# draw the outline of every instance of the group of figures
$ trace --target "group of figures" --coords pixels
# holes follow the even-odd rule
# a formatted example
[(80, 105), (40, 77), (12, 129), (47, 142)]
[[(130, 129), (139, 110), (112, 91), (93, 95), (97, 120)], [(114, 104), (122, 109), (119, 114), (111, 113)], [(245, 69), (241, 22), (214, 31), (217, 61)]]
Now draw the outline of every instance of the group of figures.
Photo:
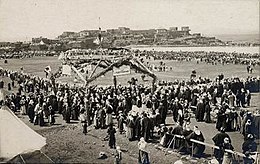
[[(79, 120), (82, 124), (84, 134), (87, 134), (87, 127), (92, 125), (96, 128), (107, 128), (109, 144), (110, 148), (116, 148), (116, 140), (115, 133), (119, 132), (121, 135), (125, 135), (129, 141), (140, 140), (143, 142), (150, 142), (157, 138), (156, 134), (160, 135), (160, 142), (163, 146), (177, 149), (181, 152), (190, 154), (192, 152), (195, 157), (202, 157), (204, 154), (205, 146), (200, 144), (194, 144), (191, 150), (191, 139), (204, 142), (204, 136), (197, 125), (192, 131), (189, 125), (194, 114), (196, 121), (201, 122), (212, 123), (216, 122), (216, 127), (220, 132), (227, 131), (240, 131), (244, 136), (246, 142), (259, 136), (259, 115), (253, 113), (240, 108), (250, 106), (251, 95), (250, 90), (250, 85), (246, 82), (254, 80), (259, 82), (259, 79), (252, 77), (247, 78), (246, 80), (238, 78), (217, 78), (204, 84), (195, 84), (188, 81), (183, 81), (173, 85), (157, 87), (154, 93), (151, 87), (136, 83), (137, 84), (126, 86), (112, 86), (104, 87), (92, 86), (88, 88), (73, 86), (56, 82), (53, 80), (44, 79), (33, 75), (29, 75), (13, 71), (1, 69), (0, 76), (5, 77), (10, 77), (11, 82), (8, 85), (8, 90), (12, 91), (16, 86), (17, 93), (14, 92), (6, 97), (3, 103), (15, 112), (19, 112), (23, 115), (27, 114), (30, 121), (36, 125), (44, 126), (46, 118), (50, 125), (55, 124), (55, 114), (61, 114), (65, 122), (69, 124), (71, 120)], [(225, 137), (216, 140), (214, 136), (213, 140), (218, 147), (226, 149), (233, 149), (225, 143), (231, 144), (231, 140), (225, 142)], [(172, 115), (172, 121), (176, 124), (172, 127), (166, 127), (166, 117)], [(255, 150), (245, 146), (245, 150), (249, 154)], [(223, 160), (223, 152), (220, 157), (216, 155), (216, 159)], [(140, 155), (146, 155), (147, 151), (141, 150)], [(173, 135), (179, 135), (184, 138), (177, 138)], [(5, 84), (1, 81), (1, 88)], [(117, 130), (113, 127), (117, 123)], [(148, 157), (144, 159), (149, 161)]]

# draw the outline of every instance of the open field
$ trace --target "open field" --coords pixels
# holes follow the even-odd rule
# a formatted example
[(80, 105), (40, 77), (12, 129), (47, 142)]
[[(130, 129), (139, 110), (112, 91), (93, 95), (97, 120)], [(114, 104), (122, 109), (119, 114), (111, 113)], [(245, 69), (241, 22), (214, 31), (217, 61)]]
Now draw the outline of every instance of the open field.
[[(164, 61), (168, 67), (173, 67), (172, 71), (164, 72), (155, 72), (159, 80), (173, 81), (177, 79), (182, 80), (189, 79), (190, 77), (191, 71), (195, 69), (197, 73), (197, 76), (206, 77), (211, 78), (211, 79), (216, 77), (222, 73), (227, 77), (231, 77), (235, 76), (244, 78), (250, 76), (260, 76), (260, 67), (258, 66), (255, 67), (252, 74), (248, 74), (246, 69), (246, 65), (214, 65), (203, 63), (197, 64), (196, 61), (189, 62), (183, 61), (184, 62), (174, 61)], [(34, 57), (36, 58), (18, 59), (12, 59), (8, 60), (8, 64), (4, 64), (3, 60), (0, 60), (0, 67), (7, 68), (13, 70), (19, 70), (22, 66), (25, 73), (31, 73), (45, 78), (44, 68), (49, 65), (52, 69), (52, 72), (56, 72), (58, 68), (62, 64), (57, 59), (57, 57)], [(117, 76), (118, 84), (127, 85), (127, 81), (129, 81), (133, 77), (137, 78), (139, 82), (142, 82), (141, 78), (141, 74), (135, 73), (135, 71), (131, 69), (131, 74), (126, 76)], [(104, 77), (101, 77), (92, 83), (90, 84), (105, 85), (113, 85), (113, 79), (112, 72), (108, 72)], [(58, 79), (64, 82), (72, 78), (65, 77)], [(158, 64), (160, 61), (151, 61), (150, 64)], [(102, 71), (99, 69), (97, 69), (97, 72)], [(151, 84), (149, 81), (146, 83)]]
[[(106, 134), (106, 130), (95, 130), (92, 126), (88, 128), (90, 130), (86, 136), (81, 133), (81, 128), (77, 121), (68, 125), (63, 121), (61, 116), (57, 114), (56, 121), (57, 121), (55, 125), (51, 127), (48, 126), (44, 127), (35, 126), (29, 123), (27, 116), (19, 116), (30, 127), (42, 135), (47, 138), (47, 145), (41, 150), (48, 155), (54, 162), (61, 163), (75, 162), (80, 163), (113, 163), (114, 159), (113, 155), (114, 150), (109, 149), (107, 141), (102, 141)], [(170, 72), (160, 72), (156, 73), (160, 81), (163, 80), (188, 79), (192, 70), (195, 69), (200, 77), (205, 77), (214, 78), (221, 73), (228, 77), (236, 76), (241, 77), (247, 77), (246, 66), (242, 65), (220, 65), (214, 66), (203, 63), (201, 64), (196, 64), (196, 62), (187, 62), (165, 61), (167, 66), (172, 66), (173, 70)], [(22, 66), (24, 68), (24, 72), (38, 75), (43, 77), (46, 75), (43, 71), (46, 66), (50, 65), (54, 73), (60, 65), (60, 63), (56, 57), (36, 57), (38, 58), (22, 59), (12, 59), (8, 60), (8, 64), (4, 64), (3, 60), (0, 60), (0, 67), (6, 68), (19, 71)], [(117, 134), (116, 136), (118, 145), (123, 149), (123, 163), (137, 163), (138, 152), (137, 141), (129, 142), (123, 135)], [(175, 153), (166, 155), (164, 151), (156, 149), (155, 145), (157, 144), (148, 144), (152, 154), (150, 157), (152, 163), (172, 163), (181, 157)], [(192, 119), (192, 125), (198, 125), (205, 137), (207, 143), (212, 143), (211, 138), (218, 132), (215, 128), (215, 124), (196, 123), (195, 119)], [(232, 143), (235, 148), (235, 150), (241, 152), (241, 145), (243, 141), (242, 135), (237, 132), (232, 132), (228, 134), (231, 136)], [(105, 85), (113, 85), (112, 74), (110, 71), (106, 76), (102, 77), (92, 84)], [(132, 71), (131, 75), (118, 77), (118, 83), (126, 85), (128, 80), (132, 77), (136, 77), (141, 83), (140, 74), (136, 74)], [(252, 94), (252, 107), (247, 109), (253, 110), (260, 107), (260, 93)], [(104, 160), (97, 159), (100, 151), (104, 151), (108, 156), (108, 158)], [(260, 68), (255, 66), (252, 76), (256, 76), (260, 75)], [(173, 122), (171, 115), (167, 116), (167, 124), (171, 125)], [(200, 160), (198, 161), (193, 161), (193, 163), (203, 163), (206, 161)], [(206, 152), (210, 154), (211, 150), (207, 148)], [(6, 83), (10, 80), (4, 79)], [(158, 63), (158, 60), (153, 62)], [(186, 163), (192, 163), (191, 161)], [(149, 80), (147, 83), (150, 84)]]

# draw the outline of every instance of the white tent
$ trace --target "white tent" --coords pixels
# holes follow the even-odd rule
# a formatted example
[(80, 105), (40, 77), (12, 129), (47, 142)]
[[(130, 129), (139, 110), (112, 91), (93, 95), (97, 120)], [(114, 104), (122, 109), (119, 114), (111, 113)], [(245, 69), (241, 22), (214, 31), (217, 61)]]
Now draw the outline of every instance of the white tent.
[(11, 158), (19, 154), (24, 153), (32, 152), (36, 150), (40, 150), (46, 143), (46, 138), (43, 137), (30, 128), (15, 115), (9, 108), (4, 106), (0, 110), (0, 158), (10, 159)]

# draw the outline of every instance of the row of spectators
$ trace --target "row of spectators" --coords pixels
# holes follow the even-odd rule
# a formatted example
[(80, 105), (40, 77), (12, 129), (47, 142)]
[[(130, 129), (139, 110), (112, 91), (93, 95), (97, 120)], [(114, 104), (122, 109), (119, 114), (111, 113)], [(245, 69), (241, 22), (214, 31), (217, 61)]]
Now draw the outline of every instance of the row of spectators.
[[(82, 58), (88, 56), (93, 57), (96, 55), (106, 55), (121, 56), (125, 55), (132, 54), (136, 56), (143, 57), (146, 59), (161, 60), (169, 60), (186, 61), (190, 61), (194, 60), (198, 62), (203, 62), (215, 65), (218, 64), (237, 64), (252, 65), (253, 67), (260, 64), (260, 53), (250, 53), (228, 52), (218, 52), (208, 51), (210, 52), (202, 51), (160, 51), (132, 50), (128, 50), (124, 49), (115, 51), (110, 49), (94, 50), (81, 50), (75, 49), (77, 50), (70, 50), (61, 53), (65, 54), (63, 55), (71, 58), (76, 57)], [(11, 52), (0, 54), (0, 58), (21, 58), (39, 56), (51, 56), (58, 55), (58, 52), (52, 51), (23, 51), (19, 52)]]

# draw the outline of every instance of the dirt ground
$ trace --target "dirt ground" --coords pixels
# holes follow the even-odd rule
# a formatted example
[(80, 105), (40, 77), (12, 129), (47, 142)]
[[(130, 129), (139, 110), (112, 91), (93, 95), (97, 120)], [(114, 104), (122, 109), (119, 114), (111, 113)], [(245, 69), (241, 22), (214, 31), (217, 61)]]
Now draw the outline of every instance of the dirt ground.
[[(88, 134), (86, 135), (82, 134), (82, 130), (80, 124), (76, 121), (69, 124), (65, 123), (60, 115), (57, 115), (55, 125), (42, 127), (32, 125), (29, 121), (27, 116), (19, 116), (26, 124), (40, 134), (47, 138), (47, 144), (41, 150), (48, 155), (55, 163), (114, 163), (114, 155), (115, 150), (108, 147), (108, 142), (103, 140), (106, 135), (106, 130), (97, 130), (92, 127), (88, 127)], [(239, 65), (223, 65), (215, 66), (204, 64), (189, 63), (183, 62), (185, 63), (170, 61), (166, 64), (172, 65), (174, 68), (172, 72), (163, 72), (158, 75), (159, 79), (168, 79), (166, 80), (183, 79), (189, 77), (191, 70), (195, 68), (202, 77), (215, 77), (222, 72), (227, 77), (235, 76), (242, 77), (248, 77), (245, 66)], [(9, 60), (7, 64), (3, 64), (3, 60), (0, 60), (0, 66), (7, 69), (18, 70), (22, 67), (24, 67), (25, 72), (35, 74), (44, 77), (45, 75), (43, 71), (46, 66), (50, 65), (54, 71), (58, 68), (60, 64), (55, 57), (48, 57), (46, 58), (39, 57), (31, 59), (22, 59), (24, 60), (17, 59)], [(165, 149), (160, 148), (157, 143), (149, 143), (150, 157), (151, 163), (173, 163), (181, 158), (186, 163), (205, 163), (205, 159), (193, 159), (191, 161), (188, 156), (184, 157), (174, 152), (165, 154)], [(123, 152), (123, 163), (137, 163), (138, 154), (137, 141), (129, 142), (124, 135), (116, 134), (117, 145), (120, 146)], [(205, 137), (207, 143), (212, 143), (211, 139), (216, 133), (215, 124), (198, 123), (192, 118), (192, 125), (198, 125)], [(235, 148), (235, 150), (241, 152), (241, 145), (243, 141), (242, 135), (237, 132), (232, 132), (228, 134), (231, 136), (232, 143)], [(260, 93), (252, 94), (252, 107), (247, 109), (254, 110), (260, 107)], [(96, 84), (105, 85), (113, 84), (110, 74), (108, 74), (96, 82)], [(119, 83), (124, 83), (128, 80), (130, 80), (130, 76), (123, 76), (118, 78)], [(102, 160), (98, 158), (99, 154), (101, 151), (106, 153), (109, 158)], [(170, 126), (173, 122), (172, 117), (168, 115), (167, 122)], [(253, 76), (259, 75), (259, 67), (256, 67), (254, 71)], [(135, 74), (131, 74), (131, 77), (138, 77), (141, 75)], [(211, 153), (211, 149), (206, 149), (206, 153)], [(4, 79), (6, 84), (8, 80)], [(189, 160), (185, 160), (187, 157)]]

